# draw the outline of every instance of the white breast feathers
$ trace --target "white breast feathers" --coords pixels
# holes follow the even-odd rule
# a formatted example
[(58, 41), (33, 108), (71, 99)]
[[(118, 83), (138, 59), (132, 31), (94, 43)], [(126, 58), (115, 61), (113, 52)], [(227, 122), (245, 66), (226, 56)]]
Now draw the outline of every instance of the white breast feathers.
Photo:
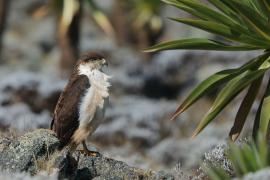
[(82, 75), (86, 75), (88, 78), (90, 83), (90, 87), (91, 88), (87, 89), (86, 93), (81, 100), (80, 110), (80, 114), (79, 118), (80, 122), (80, 126), (84, 125), (88, 125), (92, 120), (98, 108), (102, 109), (104, 104), (104, 99), (108, 98), (109, 94), (109, 89), (110, 85), (109, 81), (110, 77), (104, 73), (96, 69), (92, 70), (82, 65), (79, 68), (79, 74)]

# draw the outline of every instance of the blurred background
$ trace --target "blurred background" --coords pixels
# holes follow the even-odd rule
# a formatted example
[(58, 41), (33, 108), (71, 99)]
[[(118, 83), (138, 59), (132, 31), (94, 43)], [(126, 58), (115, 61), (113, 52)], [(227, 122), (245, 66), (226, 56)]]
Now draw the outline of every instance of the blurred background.
[[(169, 117), (176, 109), (180, 102), (194, 86), (211, 74), (225, 68), (235, 67), (256, 56), (257, 52), (241, 53), (193, 51), (166, 51), (153, 54), (143, 53), (143, 49), (159, 42), (186, 37), (195, 37), (210, 36), (201, 31), (170, 21), (166, 17), (188, 16), (173, 7), (168, 7), (158, 0), (26, 0), (22, 1), (8, 0), (0, 0), (0, 130), (2, 136), (16, 136), (37, 128), (48, 128), (52, 117), (52, 113), (61, 91), (64, 87), (74, 64), (81, 53), (88, 51), (96, 51), (104, 54), (109, 63), (108, 74), (112, 75), (110, 105), (107, 110), (105, 122), (88, 141), (92, 146), (107, 156), (123, 161), (133, 166), (158, 170), (179, 167), (191, 171), (197, 167), (205, 152), (217, 145), (224, 142), (233, 123), (234, 116), (237, 109), (230, 106), (201, 134), (194, 139), (189, 138), (200, 119), (211, 105), (212, 95), (206, 96), (174, 122), (169, 121)], [(250, 131), (246, 128), (244, 134)], [(238, 104), (237, 99), (234, 104)]]

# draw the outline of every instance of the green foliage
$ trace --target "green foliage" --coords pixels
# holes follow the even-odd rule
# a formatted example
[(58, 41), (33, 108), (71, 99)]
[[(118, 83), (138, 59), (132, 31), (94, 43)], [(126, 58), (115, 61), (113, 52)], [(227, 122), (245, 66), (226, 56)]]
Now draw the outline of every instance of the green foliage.
[[(270, 156), (268, 148), (266, 139), (260, 134), (259, 134), (255, 143), (254, 141), (243, 143), (245, 144), (237, 145), (231, 142), (229, 143), (229, 147), (227, 151), (227, 155), (229, 160), (232, 164), (235, 172), (236, 177), (241, 177), (251, 172), (255, 172), (265, 168), (269, 166), (270, 164)], [(204, 170), (209, 177), (214, 180), (224, 180), (231, 179), (229, 174), (226, 173), (222, 168), (213, 166), (214, 165), (207, 164), (203, 166)]]
[[(203, 130), (208, 124), (212, 122), (221, 111), (241, 92), (248, 88), (248, 92), (244, 98), (236, 116), (234, 124), (229, 135), (232, 140), (236, 140), (242, 129), (260, 88), (262, 80), (270, 66), (270, 22), (270, 2), (265, 0), (208, 0), (209, 3), (202, 2), (199, 0), (162, 0), (166, 3), (184, 11), (196, 17), (195, 19), (187, 18), (170, 18), (171, 20), (191, 26), (213, 34), (220, 37), (226, 41), (224, 42), (203, 38), (197, 38), (183, 39), (166, 42), (151, 47), (144, 51), (149, 52), (176, 49), (203, 50), (232, 51), (240, 51), (263, 50), (263, 54), (251, 60), (239, 68), (223, 70), (211, 76), (199, 84), (190, 94), (177, 109), (172, 118), (174, 119), (205, 95), (221, 86), (224, 86), (217, 96), (212, 106), (208, 112), (203, 118), (192, 136), (195, 136)], [(269, 109), (270, 103), (270, 82), (261, 101), (260, 109), (258, 109), (254, 127), (254, 133), (260, 130), (266, 138), (268, 135), (268, 129), (270, 118), (270, 113)]]

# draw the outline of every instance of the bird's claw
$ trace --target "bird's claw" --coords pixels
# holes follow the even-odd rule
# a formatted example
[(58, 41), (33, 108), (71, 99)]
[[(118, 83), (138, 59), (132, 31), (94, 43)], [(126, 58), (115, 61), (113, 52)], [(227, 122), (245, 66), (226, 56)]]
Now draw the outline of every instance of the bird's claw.
[(80, 153), (86, 155), (87, 156), (96, 157), (100, 157), (101, 155), (99, 152), (87, 150), (79, 150)]

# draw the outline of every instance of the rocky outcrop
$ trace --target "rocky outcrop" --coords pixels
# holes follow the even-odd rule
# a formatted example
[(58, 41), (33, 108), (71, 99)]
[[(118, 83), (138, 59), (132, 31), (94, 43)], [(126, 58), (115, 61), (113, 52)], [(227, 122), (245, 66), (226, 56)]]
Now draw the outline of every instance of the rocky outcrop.
[(17, 139), (11, 140), (6, 138), (0, 140), (1, 149), (0, 156), (0, 168), (11, 172), (24, 171), (31, 172), (29, 173), (33, 174), (37, 173), (38, 169), (37, 161), (42, 158), (51, 154), (56, 151), (60, 144), (56, 137), (54, 136), (53, 132), (45, 129), (41, 129), (27, 134)]
[(158, 172), (131, 167), (123, 162), (108, 158), (101, 155), (97, 157), (87, 156), (82, 154), (78, 151), (71, 156), (68, 149), (58, 150), (60, 143), (52, 131), (44, 129), (40, 129), (33, 132), (28, 133), (16, 139), (0, 138), (0, 166), (1, 170), (11, 173), (26, 172), (30, 173), (31, 175), (35, 175), (45, 171), (49, 174), (57, 172), (60, 179), (66, 178), (71, 179), (174, 179), (174, 176), (163, 171)]

